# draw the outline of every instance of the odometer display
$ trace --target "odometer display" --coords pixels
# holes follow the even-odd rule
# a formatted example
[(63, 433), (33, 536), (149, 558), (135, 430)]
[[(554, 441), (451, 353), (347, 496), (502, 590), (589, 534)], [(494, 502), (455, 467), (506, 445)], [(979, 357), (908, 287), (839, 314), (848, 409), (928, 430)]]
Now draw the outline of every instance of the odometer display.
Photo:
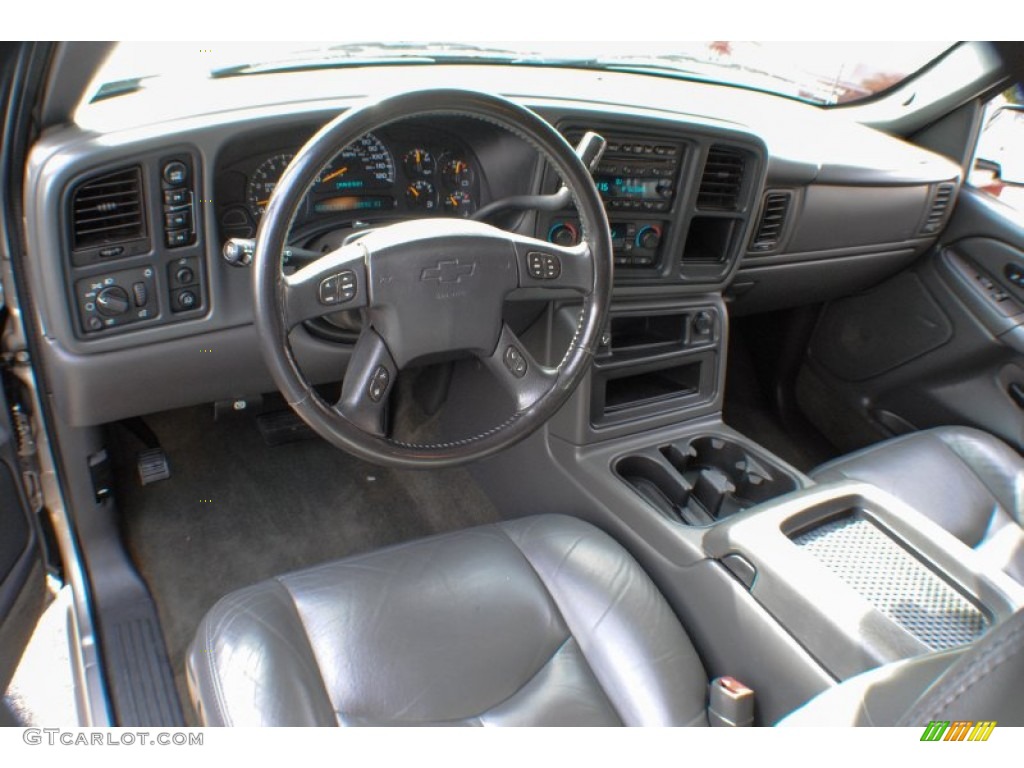
[(395, 208), (395, 201), (393, 197), (386, 195), (371, 195), (365, 196), (348, 195), (327, 197), (317, 200), (313, 206), (314, 213), (331, 213), (360, 210), (389, 210)]

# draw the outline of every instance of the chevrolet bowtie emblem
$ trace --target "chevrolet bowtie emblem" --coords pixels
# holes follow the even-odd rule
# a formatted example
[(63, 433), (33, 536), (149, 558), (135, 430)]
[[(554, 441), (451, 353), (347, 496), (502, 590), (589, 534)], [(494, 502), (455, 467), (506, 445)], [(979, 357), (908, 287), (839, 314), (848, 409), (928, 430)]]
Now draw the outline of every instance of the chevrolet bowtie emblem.
[(423, 270), (420, 279), (421, 281), (436, 280), (441, 283), (456, 283), (461, 282), (462, 278), (472, 276), (475, 272), (476, 262), (461, 263), (457, 260), (440, 260), (436, 267), (427, 268)]

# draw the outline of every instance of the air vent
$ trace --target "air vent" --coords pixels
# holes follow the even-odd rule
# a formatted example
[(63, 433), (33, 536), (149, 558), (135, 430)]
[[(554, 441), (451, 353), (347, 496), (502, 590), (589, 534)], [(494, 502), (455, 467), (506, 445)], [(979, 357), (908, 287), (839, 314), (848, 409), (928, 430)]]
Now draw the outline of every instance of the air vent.
[(950, 183), (938, 184), (935, 189), (925, 222), (920, 229), (923, 234), (936, 234), (941, 230), (951, 210), (955, 188), (954, 184)]
[(740, 151), (720, 146), (712, 146), (708, 153), (698, 194), (697, 206), (701, 209), (710, 210), (737, 210), (745, 165), (745, 157)]
[(779, 245), (785, 224), (792, 196), (790, 192), (770, 192), (765, 196), (756, 232), (750, 246), (750, 252), (769, 252), (775, 250)]
[(134, 240), (145, 236), (141, 187), (141, 170), (136, 166), (91, 178), (77, 187), (72, 198), (72, 227), (73, 248), (77, 250)]

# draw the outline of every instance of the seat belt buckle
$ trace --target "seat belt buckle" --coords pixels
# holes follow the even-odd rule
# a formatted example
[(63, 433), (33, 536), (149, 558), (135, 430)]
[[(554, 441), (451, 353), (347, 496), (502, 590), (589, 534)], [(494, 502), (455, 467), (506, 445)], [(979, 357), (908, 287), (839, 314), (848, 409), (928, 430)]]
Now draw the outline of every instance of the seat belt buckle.
[(753, 725), (755, 691), (731, 676), (720, 676), (711, 681), (709, 688), (708, 720), (711, 726), (724, 727), (744, 727)]

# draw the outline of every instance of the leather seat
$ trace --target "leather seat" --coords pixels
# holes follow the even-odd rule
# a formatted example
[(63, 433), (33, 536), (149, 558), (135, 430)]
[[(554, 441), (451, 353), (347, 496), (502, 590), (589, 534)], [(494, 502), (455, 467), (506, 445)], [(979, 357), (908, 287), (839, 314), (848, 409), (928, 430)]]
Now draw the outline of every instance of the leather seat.
[(824, 464), (810, 474), (820, 482), (847, 479), (871, 483), (893, 494), (978, 551), (1016, 580), (1024, 581), (1024, 459), (1006, 444), (987, 433), (964, 427), (941, 427), (892, 439)]
[[(613, 725), (706, 725), (707, 678), (693, 646), (659, 591), (621, 546), (589, 524), (563, 516), (540, 516), (447, 534), (308, 569), (232, 593), (221, 600), (202, 621), (186, 661), (188, 680), (200, 720), (206, 725)], [(1024, 702), (1018, 684), (1024, 675), (1024, 610), (987, 633), (969, 649), (926, 656), (869, 673), (823, 693), (788, 719), (788, 724), (921, 724), (933, 719), (997, 720), (1002, 725), (1024, 725)]]
[(187, 671), (200, 718), (209, 725), (468, 724), (485, 725), (704, 725), (707, 678), (696, 652), (664, 598), (629, 554), (600, 530), (570, 517), (542, 516), (460, 531), (357, 556), (268, 581), (226, 596), (204, 618), (187, 658)]

